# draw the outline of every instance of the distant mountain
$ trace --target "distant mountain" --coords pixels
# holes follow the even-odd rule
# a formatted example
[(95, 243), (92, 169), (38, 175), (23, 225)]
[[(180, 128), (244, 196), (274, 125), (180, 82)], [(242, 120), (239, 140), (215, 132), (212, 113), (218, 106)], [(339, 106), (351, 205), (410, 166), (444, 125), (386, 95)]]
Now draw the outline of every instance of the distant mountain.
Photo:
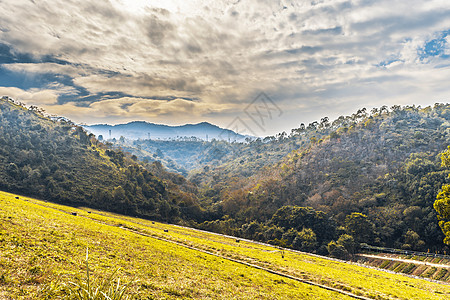
[(159, 139), (163, 140), (189, 138), (194, 137), (203, 140), (210, 140), (214, 139), (219, 140), (240, 141), (244, 141), (247, 136), (242, 135), (227, 129), (224, 129), (212, 124), (205, 122), (194, 124), (189, 124), (178, 126), (171, 126), (167, 125), (150, 123), (142, 121), (136, 121), (124, 124), (112, 125), (105, 124), (89, 125), (83, 127), (97, 136), (102, 135), (104, 139), (114, 138), (118, 139), (122, 136), (128, 139), (136, 140), (139, 139), (151, 139), (155, 140)]

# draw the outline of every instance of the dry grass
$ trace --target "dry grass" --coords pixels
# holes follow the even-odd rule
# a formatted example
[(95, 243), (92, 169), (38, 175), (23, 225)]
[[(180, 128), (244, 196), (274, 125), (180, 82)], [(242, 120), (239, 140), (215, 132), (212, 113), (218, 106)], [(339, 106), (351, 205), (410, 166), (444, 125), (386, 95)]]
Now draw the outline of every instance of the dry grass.
[[(136, 277), (140, 282), (130, 284), (129, 293), (137, 299), (289, 299), (342, 299), (346, 296), (321, 289), (231, 262), (225, 259), (209, 255), (174, 244), (138, 235), (119, 226), (212, 252), (224, 256), (259, 265), (288, 274), (375, 299), (448, 299), (450, 295), (449, 286), (365, 268), (349, 264), (300, 253), (285, 252), (283, 258), (278, 248), (245, 241), (236, 244), (236, 239), (170, 225), (95, 211), (89, 214), (86, 210), (76, 209), (30, 199), (26, 201), (14, 199), (10, 194), (0, 193), (0, 234), (0, 242), (4, 238), (7, 242), (1, 242), (0, 267), (5, 270), (5, 280), (0, 279), (0, 291), (7, 291), (16, 297), (12, 299), (29, 299), (38, 294), (41, 299), (47, 295), (63, 297), (67, 292), (58, 282), (81, 279), (81, 274), (86, 271), (81, 259), (87, 246), (91, 249), (92, 270), (99, 278), (121, 267), (118, 275), (126, 284)], [(78, 216), (70, 216), (69, 212), (77, 212)]]
[[(35, 204), (23, 198), (15, 199), (12, 194), (0, 193), (0, 293), (6, 299), (64, 299), (71, 294), (66, 284), (84, 280), (86, 272), (84, 260), (86, 248), (90, 251), (89, 265), (93, 276), (101, 280), (118, 268), (117, 278), (121, 278), (124, 285), (130, 283), (128, 293), (134, 299), (309, 299), (350, 299), (346, 296), (284, 278), (173, 244), (137, 235), (119, 228), (101, 224), (79, 216), (75, 216)], [(73, 209), (61, 206), (53, 206), (69, 212)]]

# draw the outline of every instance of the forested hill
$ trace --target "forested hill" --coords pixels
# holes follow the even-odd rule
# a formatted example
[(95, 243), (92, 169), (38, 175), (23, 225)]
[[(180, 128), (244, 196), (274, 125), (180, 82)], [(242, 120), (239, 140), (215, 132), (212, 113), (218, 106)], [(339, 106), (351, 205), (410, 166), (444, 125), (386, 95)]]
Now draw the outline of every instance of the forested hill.
[(135, 157), (128, 157), (122, 152), (109, 149), (92, 135), (88, 135), (82, 128), (62, 118), (56, 120), (45, 115), (42, 111), (35, 107), (28, 109), (4, 97), (0, 102), (0, 190), (3, 190), (71, 205), (83, 205), (128, 214), (173, 221), (182, 218), (193, 218), (201, 212), (192, 193), (196, 189), (189, 187), (184, 179), (166, 172), (157, 164), (150, 165), (138, 164)]
[[(217, 201), (211, 205), (211, 212), (217, 218), (223, 215), (224, 221), (209, 227), (222, 228), (227, 224), (232, 224), (247, 237), (261, 239), (273, 238), (271, 225), (280, 223), (274, 221), (274, 213), (283, 206), (311, 207), (316, 211), (322, 211), (336, 223), (336, 238), (343, 233), (352, 234), (357, 240), (371, 244), (426, 251), (430, 249), (444, 249), (443, 238), (433, 206), (437, 194), (443, 183), (448, 182), (448, 171), (441, 167), (440, 155), (450, 144), (450, 105), (437, 104), (433, 107), (422, 108), (414, 106), (375, 109), (370, 114), (363, 109), (349, 117), (341, 117), (333, 122), (327, 120), (294, 130), (291, 136), (276, 142), (283, 143), (298, 140), (299, 136), (312, 136), (309, 143), (300, 147), (274, 166), (263, 169), (253, 177), (239, 176), (243, 170), (236, 170), (224, 183), (221, 168), (211, 169), (200, 178), (219, 178), (209, 182), (203, 192)], [(349, 230), (350, 215), (355, 212), (364, 214), (360, 217), (364, 222), (358, 224), (360, 232)], [(315, 224), (306, 222), (290, 229), (300, 231), (304, 228), (314, 228)], [(284, 213), (288, 219), (296, 215)], [(293, 240), (286, 235), (285, 240), (289, 243)], [(251, 223), (251, 232), (246, 232)], [(256, 140), (253, 145), (259, 147)], [(290, 225), (283, 229), (288, 230)]]

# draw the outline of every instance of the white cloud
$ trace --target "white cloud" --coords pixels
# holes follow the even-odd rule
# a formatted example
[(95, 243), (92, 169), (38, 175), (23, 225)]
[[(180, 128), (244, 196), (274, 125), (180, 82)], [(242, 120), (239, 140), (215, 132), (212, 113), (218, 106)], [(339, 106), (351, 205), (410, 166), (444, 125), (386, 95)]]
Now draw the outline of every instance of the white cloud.
[(41, 107), (45, 107), (47, 105), (53, 105), (57, 103), (58, 93), (53, 90), (49, 90), (31, 89), (27, 91), (22, 90), (18, 88), (12, 87), (0, 87), (0, 95), (8, 96), (20, 102), (26, 103), (28, 105), (36, 105)]
[(56, 95), (50, 91), (42, 91), (28, 92), (15, 88), (0, 88), (0, 95), (11, 95), (14, 99), (42, 107), (49, 113), (65, 116), (78, 122), (90, 124), (107, 122), (116, 123), (124, 122), (138, 119), (141, 120), (151, 120), (154, 122), (167, 123), (175, 125), (182, 124), (190, 122), (194, 119), (207, 115), (212, 115), (226, 113), (230, 111), (236, 112), (239, 108), (235, 105), (223, 104), (200, 103), (179, 98), (171, 100), (134, 98), (126, 97), (115, 99), (100, 100), (87, 106), (78, 106), (77, 103), (70, 102), (60, 105), (56, 105)]
[[(282, 121), (274, 121), (273, 131), (286, 130), (303, 122), (338, 113), (349, 113), (361, 106), (391, 103), (431, 103), (436, 99), (448, 99), (450, 92), (447, 88), (448, 68), (437, 67), (448, 62), (439, 57), (424, 61), (419, 60), (418, 49), (442, 31), (450, 29), (450, 6), (446, 0), (426, 1), (413, 0), (409, 1), (256, 1), (124, 1), (43, 1), (5, 0), (0, 3), (0, 40), (13, 48), (18, 53), (30, 53), (37, 61), (33, 63), (11, 64), (6, 67), (11, 71), (37, 74), (56, 73), (72, 78), (74, 82), (51, 82), (42, 87), (49, 100), (39, 100), (58, 112), (71, 114), (75, 121), (89, 122), (89, 117), (100, 116), (111, 121), (138, 118), (155, 118), (167, 124), (190, 118), (200, 121), (211, 119), (226, 125), (261, 91), (265, 91), (288, 112)], [(99, 97), (79, 108), (74, 102), (57, 107), (55, 97), (73, 94), (80, 88)], [(120, 93), (117, 99), (104, 99), (101, 95), (108, 93)], [(168, 96), (179, 100), (147, 100)], [(30, 99), (38, 91), (25, 91)], [(195, 103), (181, 98), (196, 98)], [(56, 59), (68, 62), (64, 64), (53, 61)], [(45, 56), (54, 59), (45, 62)]]

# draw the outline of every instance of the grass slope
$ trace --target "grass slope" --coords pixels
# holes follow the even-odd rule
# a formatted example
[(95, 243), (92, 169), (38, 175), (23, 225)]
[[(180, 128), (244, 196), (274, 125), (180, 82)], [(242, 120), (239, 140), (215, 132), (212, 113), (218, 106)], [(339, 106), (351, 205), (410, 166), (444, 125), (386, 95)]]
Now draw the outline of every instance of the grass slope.
[[(243, 241), (237, 242), (232, 238), (165, 224), (100, 212), (72, 208), (28, 198), (16, 199), (14, 195), (0, 192), (0, 299), (56, 299), (65, 295), (64, 283), (85, 276), (83, 258), (89, 246), (91, 271), (97, 276), (106, 277), (120, 266), (119, 277), (125, 282), (131, 282), (130, 293), (137, 299), (312, 299), (351, 299), (347, 296), (316, 287), (230, 261), (226, 257), (247, 262), (273, 270), (375, 299), (448, 299), (450, 292), (449, 286), (357, 266), (300, 253), (285, 252), (283, 258), (279, 249), (265, 245)], [(170, 241), (215, 253), (221, 258), (175, 244)], [(166, 239), (164, 241), (140, 235), (135, 232)], [(78, 212), (74, 217), (71, 212)]]

